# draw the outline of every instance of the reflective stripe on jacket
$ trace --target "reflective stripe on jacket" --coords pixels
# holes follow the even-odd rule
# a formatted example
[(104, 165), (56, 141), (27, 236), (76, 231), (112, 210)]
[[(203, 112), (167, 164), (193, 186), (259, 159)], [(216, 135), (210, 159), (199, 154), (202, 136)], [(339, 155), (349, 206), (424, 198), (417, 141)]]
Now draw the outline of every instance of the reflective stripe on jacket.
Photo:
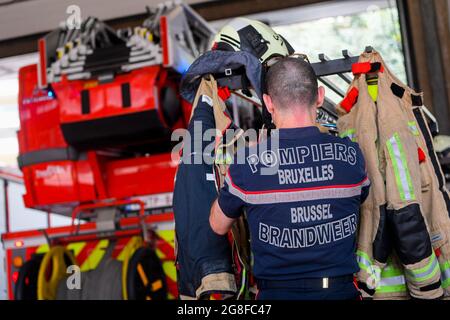
[[(443, 295), (443, 288), (448, 295), (449, 282), (446, 273), (450, 256), (448, 238), (450, 231), (450, 223), (447, 206), (448, 193), (443, 182), (442, 173), (436, 164), (436, 156), (432, 147), (432, 143), (428, 137), (429, 130), (417, 102), (419, 96), (393, 76), (377, 52), (361, 54), (359, 62), (354, 68), (355, 78), (344, 101), (338, 106), (341, 116), (338, 123), (339, 132), (350, 137), (359, 143), (366, 159), (369, 177), (372, 182), (371, 194), (362, 208), (360, 229), (358, 243), (358, 259), (361, 270), (357, 278), (365, 288), (379, 298), (394, 297), (401, 298), (408, 294), (418, 299), (435, 299)], [(392, 266), (392, 261), (398, 261), (400, 266)]]

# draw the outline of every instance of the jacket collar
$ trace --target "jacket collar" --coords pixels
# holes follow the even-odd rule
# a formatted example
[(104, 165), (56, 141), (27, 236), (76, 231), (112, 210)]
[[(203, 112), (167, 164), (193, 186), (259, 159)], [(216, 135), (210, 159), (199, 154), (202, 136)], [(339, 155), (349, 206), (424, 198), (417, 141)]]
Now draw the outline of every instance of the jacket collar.
[(318, 135), (321, 133), (319, 129), (317, 127), (313, 126), (311, 127), (298, 128), (286, 129), (281, 129), (277, 130), (279, 134), (279, 138), (282, 139), (297, 139), (303, 137), (308, 137)]

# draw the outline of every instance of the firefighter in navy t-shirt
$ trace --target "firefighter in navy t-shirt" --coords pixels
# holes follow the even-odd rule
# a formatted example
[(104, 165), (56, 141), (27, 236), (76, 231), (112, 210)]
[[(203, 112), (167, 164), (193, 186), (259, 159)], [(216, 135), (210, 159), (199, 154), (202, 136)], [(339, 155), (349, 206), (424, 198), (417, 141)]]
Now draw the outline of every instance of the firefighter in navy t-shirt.
[(268, 148), (262, 148), (261, 144), (247, 150), (243, 163), (236, 162), (231, 165), (223, 187), (211, 210), (210, 225), (217, 234), (226, 234), (236, 219), (245, 211), (248, 219), (254, 263), (253, 269), (259, 291), (257, 299), (266, 300), (280, 299), (297, 300), (332, 300), (359, 299), (359, 292), (353, 282), (353, 274), (359, 271), (355, 253), (360, 204), (367, 198), (370, 184), (366, 174), (364, 158), (357, 144), (321, 132), (315, 127), (316, 109), (324, 100), (324, 88), (318, 86), (317, 78), (310, 64), (298, 58), (284, 58), (269, 69), (266, 80), (268, 94), (264, 96), (264, 100), (277, 128), (266, 142)]

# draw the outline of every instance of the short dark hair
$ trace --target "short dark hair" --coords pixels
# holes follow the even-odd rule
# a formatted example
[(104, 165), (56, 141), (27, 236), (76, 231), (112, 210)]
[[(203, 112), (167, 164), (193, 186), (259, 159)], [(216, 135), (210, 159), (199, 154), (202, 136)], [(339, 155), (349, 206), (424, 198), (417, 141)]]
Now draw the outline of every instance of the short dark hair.
[(281, 108), (287, 108), (299, 105), (309, 107), (313, 106), (318, 96), (318, 82), (317, 77), (312, 67), (307, 61), (298, 58), (288, 57), (280, 60), (269, 69), (266, 78), (267, 92), (274, 102)]

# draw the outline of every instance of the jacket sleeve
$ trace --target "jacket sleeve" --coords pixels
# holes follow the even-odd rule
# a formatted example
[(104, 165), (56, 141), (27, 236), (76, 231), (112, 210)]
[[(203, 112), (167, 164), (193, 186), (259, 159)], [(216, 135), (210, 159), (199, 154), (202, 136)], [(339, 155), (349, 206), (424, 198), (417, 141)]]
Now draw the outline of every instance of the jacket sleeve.
[(242, 198), (242, 179), (241, 166), (232, 164), (229, 168), (225, 181), (223, 188), (220, 191), (218, 199), (218, 203), (220, 207), (226, 216), (232, 219), (236, 219), (240, 217), (242, 213), (245, 206), (245, 202)]
[(369, 193), (371, 185), (369, 178), (367, 173), (366, 162), (361, 150), (357, 144), (358, 164), (358, 169), (360, 172), (362, 177), (360, 181), (362, 181), (361, 198), (361, 204), (362, 204), (367, 200)]

